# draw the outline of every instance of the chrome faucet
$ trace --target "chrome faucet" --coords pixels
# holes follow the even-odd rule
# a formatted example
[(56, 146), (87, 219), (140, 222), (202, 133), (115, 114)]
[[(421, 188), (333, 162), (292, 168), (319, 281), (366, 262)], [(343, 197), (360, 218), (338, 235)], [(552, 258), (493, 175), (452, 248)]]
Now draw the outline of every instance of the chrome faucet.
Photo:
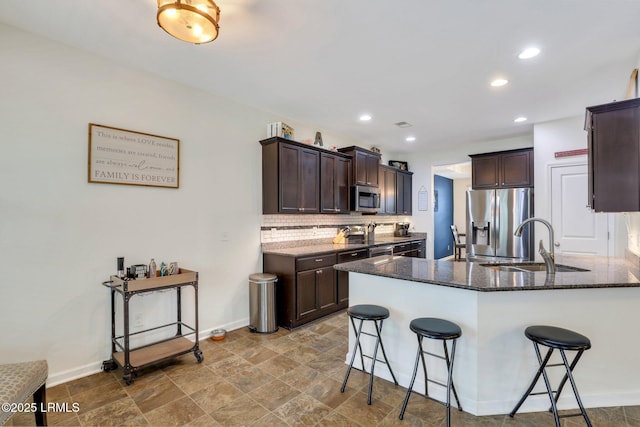
[(554, 248), (554, 231), (552, 225), (547, 221), (540, 218), (533, 217), (525, 220), (515, 229), (514, 235), (518, 237), (522, 236), (523, 229), (526, 224), (537, 221), (542, 223), (547, 227), (549, 234), (549, 244), (550, 252), (544, 248), (542, 239), (540, 240), (539, 247), (539, 252), (544, 261), (547, 274), (555, 274), (556, 270)]

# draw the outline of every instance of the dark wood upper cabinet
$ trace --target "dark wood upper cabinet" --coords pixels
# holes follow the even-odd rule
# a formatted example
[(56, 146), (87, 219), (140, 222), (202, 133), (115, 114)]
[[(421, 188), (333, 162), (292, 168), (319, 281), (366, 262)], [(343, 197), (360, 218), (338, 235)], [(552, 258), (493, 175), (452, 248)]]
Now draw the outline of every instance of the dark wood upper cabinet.
[(321, 190), (321, 199), (320, 204), (322, 213), (349, 213), (349, 205), (351, 174), (351, 159), (344, 155), (338, 155), (331, 153), (321, 153), (321, 168), (320, 172), (321, 180), (320, 186)]
[(352, 157), (352, 179), (353, 185), (366, 185), (376, 187), (379, 185), (378, 179), (378, 169), (381, 156), (380, 154), (356, 146), (352, 146), (338, 149), (339, 152), (347, 154)]
[[(320, 153), (301, 144), (296, 144), (277, 138), (262, 141), (263, 153), (263, 213), (267, 214), (282, 213), (320, 213), (319, 204)], [(263, 143), (267, 141), (271, 143)]]
[(389, 166), (379, 165), (379, 183), (381, 199), (379, 215), (412, 215), (412, 172), (405, 171)]
[(396, 211), (398, 215), (412, 215), (412, 177), (413, 173), (405, 171), (399, 170), (396, 177)]
[(470, 155), (472, 159), (472, 188), (476, 189), (530, 187), (534, 187), (533, 168), (533, 149), (528, 148), (499, 152)]
[(619, 212), (640, 211), (640, 99), (632, 99), (586, 108), (586, 115), (585, 126), (588, 134), (589, 188), (589, 201), (591, 208), (598, 212)]
[(263, 214), (330, 213), (349, 213), (349, 208), (351, 165), (351, 156), (344, 154), (325, 150), (282, 138), (275, 137), (261, 141), (262, 151)]
[(377, 215), (396, 215), (396, 177), (397, 179), (396, 169), (385, 165), (379, 165), (380, 209)]

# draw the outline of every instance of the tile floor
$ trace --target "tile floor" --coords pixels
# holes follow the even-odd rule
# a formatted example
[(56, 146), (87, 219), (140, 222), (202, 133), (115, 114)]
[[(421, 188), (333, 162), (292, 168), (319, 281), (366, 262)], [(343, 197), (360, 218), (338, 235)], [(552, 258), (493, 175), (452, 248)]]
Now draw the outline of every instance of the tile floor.
[[(131, 426), (237, 426), (244, 425), (267, 426), (444, 426), (445, 407), (414, 394), (409, 403), (404, 421), (397, 420), (406, 389), (377, 378), (374, 383), (374, 400), (371, 406), (366, 405), (368, 377), (361, 372), (353, 371), (345, 394), (339, 392), (346, 368), (344, 358), (347, 351), (348, 318), (344, 312), (293, 331), (282, 329), (273, 334), (252, 334), (245, 328), (230, 332), (223, 341), (204, 340), (201, 344), (205, 360), (199, 365), (191, 353), (159, 366), (145, 370), (130, 387), (123, 383), (121, 369), (108, 373), (99, 373), (47, 389), (48, 402), (77, 403), (80, 409), (78, 413), (48, 413), (49, 425), (86, 426), (126, 425)], [(513, 419), (504, 415), (480, 417), (452, 410), (452, 426), (522, 426), (541, 427), (555, 425), (550, 413), (522, 413)], [(588, 409), (594, 427), (640, 426), (640, 406)], [(34, 425), (34, 414), (16, 414), (7, 425)], [(584, 426), (583, 418), (567, 418), (562, 420), (565, 427)]]

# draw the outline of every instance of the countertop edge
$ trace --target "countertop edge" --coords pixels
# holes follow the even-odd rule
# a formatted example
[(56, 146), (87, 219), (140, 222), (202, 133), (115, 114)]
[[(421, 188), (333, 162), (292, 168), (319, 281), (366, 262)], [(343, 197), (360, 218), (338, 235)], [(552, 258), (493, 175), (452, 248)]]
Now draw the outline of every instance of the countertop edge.
[[(600, 261), (600, 267), (593, 267), (594, 271), (585, 278), (586, 282), (581, 282), (580, 273), (556, 273), (561, 276), (557, 280), (561, 282), (565, 278), (571, 278), (575, 283), (557, 283), (547, 284), (548, 280), (555, 282), (556, 276), (549, 277), (543, 272), (518, 273), (524, 279), (523, 284), (515, 285), (508, 280), (513, 280), (513, 273), (492, 273), (482, 267), (476, 268), (474, 273), (467, 272), (465, 276), (466, 284), (461, 283), (460, 274), (456, 281), (452, 278), (447, 280), (429, 276), (429, 268), (425, 269), (426, 273), (420, 278), (419, 268), (415, 268), (421, 261), (424, 266), (440, 266), (453, 270), (457, 268), (459, 272), (466, 263), (458, 263), (450, 261), (446, 261), (411, 259), (402, 257), (392, 257), (387, 260), (375, 265), (366, 260), (355, 261), (334, 265), (335, 270), (390, 278), (412, 282), (428, 284), (479, 292), (533, 291), (548, 290), (594, 289), (617, 288), (640, 288), (640, 282), (629, 278), (627, 283), (621, 278), (601, 279), (600, 269), (615, 268), (609, 264), (623, 263), (623, 270), (621, 274), (630, 273), (636, 278), (640, 277), (637, 270), (632, 263), (626, 264), (623, 259), (615, 258), (602, 258), (608, 262)], [(491, 276), (498, 276), (507, 284), (503, 286), (491, 285)], [(482, 286), (473, 285), (473, 282), (486, 284)]]

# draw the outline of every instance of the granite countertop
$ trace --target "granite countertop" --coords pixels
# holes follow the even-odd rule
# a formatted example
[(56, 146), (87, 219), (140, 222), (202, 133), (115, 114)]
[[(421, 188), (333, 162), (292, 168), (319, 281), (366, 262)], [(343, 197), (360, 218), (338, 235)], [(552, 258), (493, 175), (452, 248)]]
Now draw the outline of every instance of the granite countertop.
[(640, 287), (640, 266), (637, 260), (621, 258), (564, 256), (558, 254), (555, 265), (566, 265), (590, 270), (582, 272), (558, 272), (554, 275), (548, 277), (545, 271), (535, 272), (508, 272), (485, 267), (482, 262), (467, 262), (441, 261), (395, 256), (383, 256), (334, 265), (336, 270), (360, 273), (477, 291), (506, 291), (593, 288)]
[(293, 243), (280, 247), (276, 244), (264, 245), (262, 250), (264, 254), (275, 254), (295, 257), (302, 256), (313, 256), (328, 253), (360, 249), (384, 245), (395, 244), (411, 241), (421, 240), (426, 238), (426, 233), (414, 233), (410, 236), (406, 237), (395, 237), (391, 235), (376, 236), (374, 243), (362, 243), (364, 244), (355, 243), (335, 244), (328, 242), (310, 243), (307, 241), (303, 244), (297, 245)]

